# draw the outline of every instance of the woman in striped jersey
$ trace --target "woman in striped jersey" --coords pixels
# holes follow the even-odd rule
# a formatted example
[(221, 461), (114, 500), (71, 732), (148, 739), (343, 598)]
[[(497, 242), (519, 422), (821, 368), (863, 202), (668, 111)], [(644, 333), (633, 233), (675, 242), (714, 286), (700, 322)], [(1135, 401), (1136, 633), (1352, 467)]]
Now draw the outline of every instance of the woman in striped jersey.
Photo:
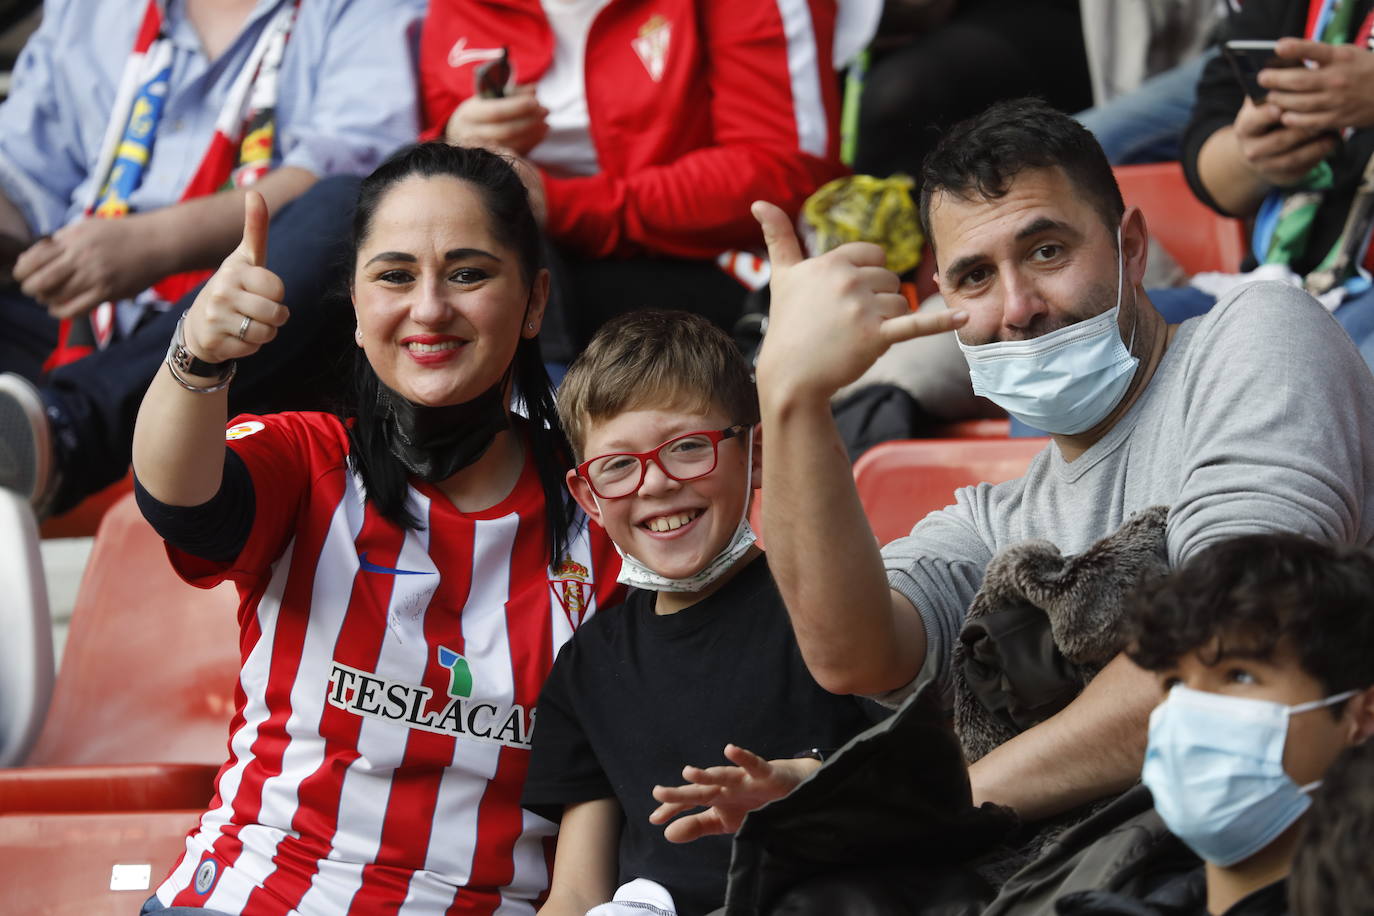
[[(244, 238), (190, 308), (140, 410), (133, 452), (141, 505), (165, 539), (178, 573), (199, 586), (230, 579), (239, 586), (242, 665), (226, 763), (209, 809), (145, 911), (242, 914), (441, 913), (530, 913), (547, 884), (551, 823), (519, 809), (538, 692), (559, 647), (599, 604), (616, 599), (618, 558), (604, 534), (585, 525), (561, 492), (567, 454), (536, 339), (548, 293), (537, 229), (522, 182), (505, 159), (481, 150), (424, 144), (400, 152), (364, 181), (354, 222), (355, 264), (349, 287), (357, 324), (357, 384), (346, 416), (306, 413), (238, 417), (226, 428), (226, 393), (235, 363), (267, 345), (287, 318), (278, 278), (263, 264), (268, 216), (258, 195), (247, 194)], [(523, 402), (522, 416), (510, 410), (513, 388)]]

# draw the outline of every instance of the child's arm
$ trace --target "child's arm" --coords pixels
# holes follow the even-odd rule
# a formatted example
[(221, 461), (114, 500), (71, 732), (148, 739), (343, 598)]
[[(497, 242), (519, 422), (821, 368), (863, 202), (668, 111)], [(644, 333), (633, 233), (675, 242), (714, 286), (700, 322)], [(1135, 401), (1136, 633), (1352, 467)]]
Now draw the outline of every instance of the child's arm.
[(671, 842), (685, 843), (706, 835), (735, 832), (747, 813), (787, 794), (821, 765), (813, 758), (784, 759), (768, 761), (743, 748), (730, 744), (725, 747), (724, 754), (736, 766), (721, 766), (704, 769), (688, 766), (682, 772), (688, 784), (676, 787), (655, 786), (652, 796), (662, 804), (649, 817), (651, 823), (662, 824), (681, 812), (698, 806), (706, 809), (675, 820), (665, 828), (665, 838)]
[(554, 872), (549, 895), (538, 916), (583, 916), (592, 907), (611, 900), (616, 888), (619, 834), (622, 811), (615, 798), (604, 798), (570, 805), (565, 809), (558, 836)]

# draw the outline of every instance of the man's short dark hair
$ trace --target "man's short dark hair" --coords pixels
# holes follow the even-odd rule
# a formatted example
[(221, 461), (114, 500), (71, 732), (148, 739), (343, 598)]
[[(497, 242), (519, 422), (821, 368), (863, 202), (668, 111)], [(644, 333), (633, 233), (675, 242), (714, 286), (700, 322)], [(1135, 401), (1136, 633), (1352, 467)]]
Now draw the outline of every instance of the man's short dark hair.
[(1091, 202), (1110, 232), (1116, 233), (1125, 207), (1110, 164), (1094, 136), (1075, 119), (1033, 97), (998, 102), (978, 115), (953, 126), (924, 160), (921, 179), (920, 217), (928, 238), (934, 243), (930, 225), (930, 204), (935, 194), (945, 192), (966, 200), (999, 198), (1006, 193), (1015, 177), (1025, 170), (1058, 167)]
[(1153, 585), (1142, 590), (1129, 614), (1130, 658), (1148, 671), (1168, 670), (1189, 652), (1200, 651), (1204, 661), (1224, 655), (1238, 655), (1269, 661), (1285, 650), (1294, 653), (1301, 668), (1324, 686), (1327, 695), (1374, 685), (1374, 554), (1351, 547), (1322, 543), (1296, 534), (1278, 533), (1238, 537), (1208, 548)]
[(1374, 897), (1374, 872), (1369, 867), (1370, 848), (1374, 848), (1374, 743), (1367, 742), (1344, 750), (1322, 776), (1322, 785), (1314, 792), (1312, 806), (1305, 819), (1294, 857), (1289, 884), (1289, 908), (1292, 913), (1344, 916), (1368, 912)]

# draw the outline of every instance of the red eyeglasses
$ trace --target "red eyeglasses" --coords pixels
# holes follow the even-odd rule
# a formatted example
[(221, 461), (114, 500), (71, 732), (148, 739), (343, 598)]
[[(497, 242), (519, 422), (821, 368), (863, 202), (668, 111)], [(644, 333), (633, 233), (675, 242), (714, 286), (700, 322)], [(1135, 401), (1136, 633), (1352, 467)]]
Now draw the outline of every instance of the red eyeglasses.
[(689, 432), (670, 439), (649, 451), (637, 453), (612, 453), (591, 458), (577, 467), (576, 474), (587, 481), (594, 493), (600, 498), (611, 499), (630, 495), (638, 490), (643, 481), (648, 461), (653, 460), (669, 478), (678, 481), (688, 481), (708, 475), (716, 468), (718, 446), (721, 441), (741, 435), (748, 427), (744, 425), (735, 425), (721, 430)]

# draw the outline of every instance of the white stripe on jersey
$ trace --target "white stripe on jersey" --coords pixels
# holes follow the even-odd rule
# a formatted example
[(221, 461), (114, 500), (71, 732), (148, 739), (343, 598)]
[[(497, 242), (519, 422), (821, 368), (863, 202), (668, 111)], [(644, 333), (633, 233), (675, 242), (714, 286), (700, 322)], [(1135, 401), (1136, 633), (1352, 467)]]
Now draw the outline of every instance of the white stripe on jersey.
[[(483, 698), (505, 706), (514, 702), (514, 679), (511, 669), (505, 605), (508, 595), (510, 556), (519, 522), (517, 515), (475, 522), (473, 537), (471, 591), (461, 619), (464, 653), (471, 665), (474, 693), (480, 688)], [(440, 789), (438, 810), (445, 815), (436, 818), (425, 868), (461, 887), (469, 881), (478, 837), (477, 814), (489, 779), (496, 775), (501, 746), (497, 744), (459, 739), (455, 745), (452, 768), (444, 775)]]
[[(289, 740), (282, 757), (281, 772), (263, 782), (258, 822), (240, 829), (244, 850), (222, 877), (204, 907), (239, 913), (257, 884), (263, 883), (276, 870), (272, 857), (281, 841), (293, 833), (292, 824), (299, 806), (300, 783), (318, 771), (323, 761), (324, 742), (319, 739), (323, 699), (335, 646), (346, 615), (353, 576), (343, 573), (357, 564), (356, 555), (339, 556), (339, 543), (352, 543), (361, 528), (366, 510), (360, 495), (351, 485), (333, 511), (312, 581), (311, 611), (289, 700), (290, 713), (284, 726)], [(259, 604), (259, 621), (264, 633), (282, 624), (280, 601), (286, 587), (285, 579), (278, 581), (281, 571), (291, 569), (292, 551), (277, 560), (273, 579)], [(272, 655), (270, 651), (262, 658), (261, 684), (244, 684), (249, 703), (262, 707), (258, 722), (267, 716), (264, 698)], [(241, 753), (250, 757), (248, 741)]]
[[(330, 857), (350, 863), (375, 863), (381, 843), (390, 798), (391, 776), (404, 759), (409, 728), (398, 723), (363, 717), (356, 747), (359, 756), (346, 771), (342, 783), (336, 831)], [(428, 656), (423, 630), (425, 605), (439, 584), (438, 572), (428, 554), (429, 529), (406, 532), (395, 568), (431, 574), (393, 576), (387, 614), (388, 626), (374, 671), (379, 676), (416, 684), (421, 682)], [(344, 913), (362, 884), (363, 871), (354, 864), (346, 868), (321, 870), (298, 905), (301, 912)], [(407, 507), (419, 519), (429, 518), (429, 500), (412, 489)], [(332, 665), (333, 646), (327, 656)]]
[(195, 844), (193, 833), (186, 841), (187, 850), (180, 861), (166, 879), (155, 891), (155, 895), (164, 907), (170, 906), (173, 898), (182, 887), (189, 886), (194, 879), (194, 873), (199, 864), (201, 852), (199, 846)]
[[(221, 804), (202, 815), (199, 829), (188, 837), (183, 861), (158, 891), (160, 896), (164, 888), (169, 895), (164, 902), (170, 904), (172, 897), (191, 884), (192, 875), (203, 853), (209, 850), (231, 818), (233, 802), (239, 790), (245, 769), (254, 759), (250, 749), (257, 738), (259, 728), (267, 717), (267, 709), (263, 700), (269, 677), (275, 631), (267, 607), (274, 604), (288, 577), (295, 545), (293, 541), (288, 544), (273, 570), (271, 581), (256, 610), (260, 636), (240, 669), (239, 683), (247, 699), (243, 713), (245, 721), (232, 736), (231, 747), (237, 763), (221, 775), (218, 786)], [(218, 881), (215, 890), (217, 895), (220, 890)], [(189, 862), (189, 872), (183, 873)]]
[(506, 904), (512, 901), (510, 892), (521, 893), (521, 889), (539, 884), (541, 892), (548, 882), (548, 864), (546, 860), (542, 838), (554, 835), (558, 828), (557, 824), (527, 810), (523, 810), (523, 833), (516, 843), (513, 852), (513, 876), (511, 884), (501, 889), (503, 903), (493, 916), (500, 916), (509, 912), (530, 912), (526, 910), (508, 910)]
[(821, 85), (821, 73), (809, 0), (777, 0), (777, 8), (782, 20), (787, 47), (787, 56), (793, 106), (800, 150), (817, 157), (825, 157), (829, 133)]

